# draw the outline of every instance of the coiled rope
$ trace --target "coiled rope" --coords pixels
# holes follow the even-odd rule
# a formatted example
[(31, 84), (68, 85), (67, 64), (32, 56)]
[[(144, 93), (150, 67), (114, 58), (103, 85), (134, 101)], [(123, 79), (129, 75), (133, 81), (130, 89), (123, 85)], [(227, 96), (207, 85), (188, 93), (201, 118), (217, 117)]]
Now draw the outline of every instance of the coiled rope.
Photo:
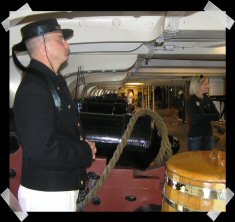
[(161, 147), (157, 156), (154, 161), (155, 165), (157, 166), (161, 166), (163, 162), (169, 159), (172, 155), (172, 151), (170, 141), (169, 143), (168, 132), (166, 126), (161, 116), (156, 112), (154, 112), (150, 110), (145, 109), (141, 109), (134, 114), (133, 115), (130, 120), (118, 146), (114, 153), (112, 158), (109, 162), (109, 163), (104, 170), (103, 173), (98, 180), (97, 180), (95, 185), (86, 196), (84, 200), (81, 202), (77, 204), (77, 211), (82, 211), (83, 207), (95, 197), (98, 192), (103, 185), (106, 181), (110, 174), (112, 170), (115, 166), (118, 161), (129, 138), (136, 122), (140, 116), (149, 115), (153, 120), (153, 122), (159, 133), (162, 139), (161, 143)]

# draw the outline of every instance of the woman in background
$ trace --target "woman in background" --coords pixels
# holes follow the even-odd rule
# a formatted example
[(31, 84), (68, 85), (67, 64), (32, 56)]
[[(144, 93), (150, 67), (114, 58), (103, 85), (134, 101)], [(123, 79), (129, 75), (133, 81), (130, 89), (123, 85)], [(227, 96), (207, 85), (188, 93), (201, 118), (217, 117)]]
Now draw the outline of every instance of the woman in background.
[(211, 121), (215, 121), (219, 120), (219, 113), (214, 104), (208, 95), (209, 91), (209, 84), (208, 77), (202, 75), (198, 75), (193, 77), (190, 83), (189, 91), (190, 97), (187, 106), (189, 114), (189, 121), (188, 144), (188, 148), (190, 151), (201, 150), (211, 150), (214, 146), (214, 139), (212, 133)]

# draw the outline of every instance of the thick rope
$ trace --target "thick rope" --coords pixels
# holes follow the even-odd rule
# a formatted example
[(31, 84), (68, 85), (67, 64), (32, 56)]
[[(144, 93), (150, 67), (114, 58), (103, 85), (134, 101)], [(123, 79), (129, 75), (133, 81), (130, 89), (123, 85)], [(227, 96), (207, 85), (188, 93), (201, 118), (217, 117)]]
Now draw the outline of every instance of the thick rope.
[(95, 185), (86, 196), (84, 200), (80, 203), (77, 206), (77, 211), (81, 211), (84, 206), (93, 199), (106, 181), (111, 172), (111, 171), (115, 166), (118, 161), (129, 138), (136, 122), (139, 117), (145, 115), (149, 115), (152, 117), (154, 124), (162, 138), (161, 145), (161, 147), (157, 156), (154, 161), (156, 165), (160, 166), (163, 162), (167, 160), (172, 156), (172, 152), (171, 145), (169, 141), (167, 129), (165, 124), (163, 120), (158, 114), (157, 112), (154, 112), (150, 110), (142, 109), (141, 110), (136, 112), (131, 118), (123, 135), (120, 142), (117, 147), (117, 148), (114, 153), (112, 158), (109, 162), (109, 163), (104, 170), (103, 173), (97, 181)]

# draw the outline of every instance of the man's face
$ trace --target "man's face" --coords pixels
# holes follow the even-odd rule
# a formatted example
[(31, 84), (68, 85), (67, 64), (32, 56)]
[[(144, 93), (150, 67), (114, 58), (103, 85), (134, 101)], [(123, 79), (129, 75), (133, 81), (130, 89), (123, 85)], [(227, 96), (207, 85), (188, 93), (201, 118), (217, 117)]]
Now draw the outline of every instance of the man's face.
[(52, 32), (45, 35), (46, 44), (49, 58), (56, 62), (60, 65), (64, 63), (68, 58), (69, 50), (69, 45), (65, 40), (61, 31), (57, 31), (59, 32)]

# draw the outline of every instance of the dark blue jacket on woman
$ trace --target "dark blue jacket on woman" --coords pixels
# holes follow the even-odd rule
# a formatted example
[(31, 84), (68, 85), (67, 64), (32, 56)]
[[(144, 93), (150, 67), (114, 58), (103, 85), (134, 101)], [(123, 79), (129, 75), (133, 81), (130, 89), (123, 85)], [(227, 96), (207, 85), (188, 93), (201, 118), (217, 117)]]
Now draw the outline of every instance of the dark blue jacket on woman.
[(219, 113), (210, 97), (204, 95), (203, 99), (199, 98), (195, 95), (191, 95), (187, 103), (187, 109), (189, 113), (189, 131), (188, 135), (189, 137), (210, 136), (212, 135), (212, 132), (211, 121), (215, 121), (219, 120)]

